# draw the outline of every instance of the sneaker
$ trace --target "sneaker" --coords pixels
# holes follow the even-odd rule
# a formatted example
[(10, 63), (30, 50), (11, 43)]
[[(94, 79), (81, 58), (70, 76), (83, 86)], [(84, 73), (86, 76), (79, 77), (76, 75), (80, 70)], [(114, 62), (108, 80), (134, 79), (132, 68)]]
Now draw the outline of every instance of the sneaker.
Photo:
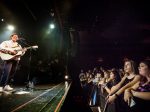
[(14, 89), (12, 88), (8, 85), (7, 84), (4, 88), (4, 91), (12, 91)]
[(3, 92), (3, 87), (0, 87), (0, 92)]

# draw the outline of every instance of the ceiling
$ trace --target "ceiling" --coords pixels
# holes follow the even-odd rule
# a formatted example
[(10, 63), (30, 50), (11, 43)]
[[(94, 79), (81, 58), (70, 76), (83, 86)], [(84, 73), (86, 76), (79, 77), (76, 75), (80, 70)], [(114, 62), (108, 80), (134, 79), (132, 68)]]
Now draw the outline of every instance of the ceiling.
[(1, 4), (1, 17), (7, 19), (5, 20), (11, 22), (15, 22), (14, 21), (20, 25), (26, 26), (29, 28), (33, 26), (31, 25), (36, 25), (40, 27), (42, 26), (40, 25), (44, 25), (48, 22), (47, 21), (52, 19), (52, 12), (54, 12), (56, 18), (60, 20), (63, 25), (66, 23), (70, 25), (68, 26), (74, 27), (78, 30), (86, 30), (91, 33), (94, 32), (94, 35), (98, 36), (102, 38), (111, 39), (115, 39), (120, 41), (125, 40), (133, 40), (129, 37), (131, 37), (134, 39), (141, 40), (144, 42), (146, 41), (142, 39), (147, 39), (148, 36), (149, 38), (150, 22), (150, 14), (148, 13), (149, 9), (149, 4), (145, 2), (142, 2), (123, 0), (120, 3), (119, 0), (97, 0), (92, 1), (82, 0), (37, 0), (39, 1), (31, 0), (2, 0), (0, 6)]

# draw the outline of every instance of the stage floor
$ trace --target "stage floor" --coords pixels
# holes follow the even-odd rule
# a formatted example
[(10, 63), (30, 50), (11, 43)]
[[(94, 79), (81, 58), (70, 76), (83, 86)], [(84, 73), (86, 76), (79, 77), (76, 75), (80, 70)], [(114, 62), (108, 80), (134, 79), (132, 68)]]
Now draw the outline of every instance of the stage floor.
[(32, 88), (27, 89), (26, 87), (20, 86), (16, 86), (14, 87), (14, 91), (10, 92), (3, 91), (5, 92), (0, 93), (0, 112), (59, 112), (59, 111), (61, 107), (62, 106), (67, 94), (70, 87), (71, 83), (67, 82), (61, 82), (63, 83), (55, 84), (50, 84), (36, 85), (33, 90)]

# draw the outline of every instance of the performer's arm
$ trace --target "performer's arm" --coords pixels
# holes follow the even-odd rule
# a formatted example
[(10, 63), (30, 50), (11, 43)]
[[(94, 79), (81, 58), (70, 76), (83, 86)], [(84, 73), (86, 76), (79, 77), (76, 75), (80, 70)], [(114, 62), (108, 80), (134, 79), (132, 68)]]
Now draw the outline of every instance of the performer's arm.
[(18, 44), (18, 45), (20, 48), (21, 49), (22, 49), (22, 57), (24, 55), (27, 49), (25, 48), (21, 48), (23, 47), (22, 46)]
[(4, 43), (3, 41), (0, 45), (0, 49), (3, 50), (10, 50), (10, 49), (7, 44), (8, 43), (4, 41)]
[(14, 54), (18, 53), (17, 52), (11, 48), (10, 48), (8, 43), (6, 42), (8, 41), (5, 41), (1, 43), (0, 46), (0, 50), (5, 53)]

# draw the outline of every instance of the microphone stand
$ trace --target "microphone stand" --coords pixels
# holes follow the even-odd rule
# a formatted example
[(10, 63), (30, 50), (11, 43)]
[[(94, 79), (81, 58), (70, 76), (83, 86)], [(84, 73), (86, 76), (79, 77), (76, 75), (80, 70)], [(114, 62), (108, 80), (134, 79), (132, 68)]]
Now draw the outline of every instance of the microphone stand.
[(32, 53), (32, 49), (30, 49), (29, 60), (29, 71), (27, 77), (27, 82), (26, 89), (29, 90), (34, 88), (34, 86), (33, 81), (30, 81), (31, 67)]
[[(25, 85), (26, 89), (27, 90), (33, 90), (34, 89), (34, 85), (33, 81), (30, 81), (31, 68), (32, 54), (32, 48), (30, 49), (29, 60), (29, 71), (28, 72), (26, 86)], [(19, 41), (25, 45), (30, 46), (32, 45), (30, 45), (24, 41), (22, 40)]]

